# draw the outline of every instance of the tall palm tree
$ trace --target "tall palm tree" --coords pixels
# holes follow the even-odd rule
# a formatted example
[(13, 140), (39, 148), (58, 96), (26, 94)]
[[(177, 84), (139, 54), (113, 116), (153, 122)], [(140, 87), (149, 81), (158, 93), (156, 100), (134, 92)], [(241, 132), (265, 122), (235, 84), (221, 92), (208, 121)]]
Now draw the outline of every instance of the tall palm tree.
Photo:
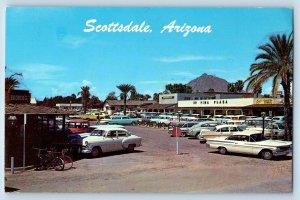
[(272, 78), (272, 92), (274, 97), (280, 83), (282, 87), (284, 92), (284, 106), (285, 124), (285, 128), (286, 132), (285, 137), (286, 140), (291, 140), (291, 101), (291, 83), (293, 79), (293, 32), (287, 38), (286, 34), (280, 35), (274, 35), (269, 38), (270, 42), (265, 44), (258, 47), (262, 52), (256, 56), (255, 60), (260, 62), (252, 64), (250, 68), (250, 77), (244, 82), (248, 82), (247, 90), (251, 89), (256, 91), (268, 80)]
[(86, 113), (87, 109), (87, 107), (91, 93), (90, 95), (90, 87), (88, 86), (83, 86), (82, 85), (81, 90), (82, 91), (78, 92), (78, 95), (80, 95), (82, 99), (82, 103), (84, 108), (84, 113)]
[(122, 85), (118, 85), (117, 88), (122, 92), (121, 96), (123, 97), (124, 103), (124, 115), (126, 115), (126, 105), (128, 94), (128, 93), (132, 91), (136, 91), (135, 87), (133, 85), (127, 84), (120, 84)]

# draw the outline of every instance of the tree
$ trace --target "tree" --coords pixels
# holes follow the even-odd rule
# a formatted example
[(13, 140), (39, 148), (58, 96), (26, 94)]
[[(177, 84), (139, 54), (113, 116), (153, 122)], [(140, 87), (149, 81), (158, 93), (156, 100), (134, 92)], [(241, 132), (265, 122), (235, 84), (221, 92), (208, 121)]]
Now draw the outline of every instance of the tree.
[(235, 92), (235, 87), (233, 83), (229, 83), (227, 87), (227, 91), (230, 92)]
[(122, 96), (124, 101), (124, 115), (126, 115), (126, 102), (128, 97), (128, 93), (132, 91), (135, 91), (136, 90), (134, 86), (129, 84), (120, 84), (122, 85), (118, 85), (117, 88), (122, 92), (120, 96)]
[(102, 103), (98, 97), (93, 95), (92, 95), (88, 103), (89, 107), (94, 108), (98, 108)]
[(238, 92), (242, 92), (243, 91), (244, 83), (242, 80), (238, 80), (238, 81), (234, 83), (235, 91)]
[(115, 92), (111, 92), (107, 95), (106, 100), (117, 100), (117, 98), (115, 94)]
[(83, 107), (84, 109), (84, 113), (86, 113), (88, 104), (90, 97), (91, 93), (90, 95), (90, 87), (88, 86), (82, 86), (81, 89), (81, 91), (77, 94), (81, 96), (82, 100)]
[(181, 84), (168, 84), (165, 86), (165, 90), (169, 90), (172, 93), (192, 93), (192, 87), (184, 84), (179, 83)]
[(159, 95), (163, 93), (154, 93), (153, 96), (153, 100), (157, 102), (159, 102)]
[(207, 91), (210, 92), (214, 92), (214, 90), (215, 89), (211, 88)]
[(285, 126), (285, 140), (291, 140), (291, 103), (291, 83), (293, 79), (293, 52), (294, 54), (293, 45), (293, 32), (287, 38), (286, 34), (280, 35), (274, 35), (269, 38), (270, 41), (267, 43), (258, 47), (262, 52), (256, 56), (255, 61), (259, 61), (257, 63), (253, 63), (250, 68), (250, 75), (245, 82), (248, 82), (247, 90), (251, 89), (257, 91), (264, 83), (270, 79), (272, 79), (272, 93), (274, 97), (278, 88), (280, 83), (282, 87), (284, 92), (284, 104)]
[(23, 77), (22, 73), (15, 73), (11, 75), (10, 76), (5, 78), (5, 90), (8, 91), (12, 89), (15, 89), (19, 87), (20, 83), (16, 78), (17, 77)]

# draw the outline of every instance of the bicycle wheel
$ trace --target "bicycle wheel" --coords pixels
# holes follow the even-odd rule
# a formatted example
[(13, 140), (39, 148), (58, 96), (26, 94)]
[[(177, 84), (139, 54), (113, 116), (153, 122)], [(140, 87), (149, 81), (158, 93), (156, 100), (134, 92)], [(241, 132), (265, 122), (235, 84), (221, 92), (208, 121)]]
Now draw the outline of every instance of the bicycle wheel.
[(64, 169), (64, 162), (61, 158), (57, 157), (52, 160), (52, 164), (53, 168), (57, 171), (63, 171)]
[(73, 161), (71, 157), (69, 156), (64, 155), (64, 157), (62, 158), (64, 162), (64, 169), (67, 170), (72, 168), (73, 166)]

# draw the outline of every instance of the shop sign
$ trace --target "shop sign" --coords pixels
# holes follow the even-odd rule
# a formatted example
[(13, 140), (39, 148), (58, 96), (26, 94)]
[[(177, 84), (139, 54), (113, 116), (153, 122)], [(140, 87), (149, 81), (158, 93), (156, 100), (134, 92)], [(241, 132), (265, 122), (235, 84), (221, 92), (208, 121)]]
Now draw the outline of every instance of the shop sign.
[(275, 99), (265, 98), (261, 98), (259, 99), (255, 99), (255, 104), (275, 104)]

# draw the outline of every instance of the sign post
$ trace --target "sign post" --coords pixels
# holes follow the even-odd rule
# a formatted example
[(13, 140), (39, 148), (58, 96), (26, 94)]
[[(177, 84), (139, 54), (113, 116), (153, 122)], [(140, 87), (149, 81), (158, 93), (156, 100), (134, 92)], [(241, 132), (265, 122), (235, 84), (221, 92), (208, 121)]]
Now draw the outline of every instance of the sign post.
[(172, 136), (175, 137), (176, 137), (176, 150), (178, 156), (179, 154), (179, 141), (178, 137), (182, 136), (181, 135), (181, 129), (178, 127), (174, 127), (176, 128), (173, 128), (172, 132)]
[(25, 170), (25, 134), (26, 130), (27, 116), (25, 112), (24, 115), (24, 121), (23, 136), (23, 170)]
[(178, 133), (178, 127), (176, 127), (176, 143), (177, 155), (179, 155), (179, 146)]

